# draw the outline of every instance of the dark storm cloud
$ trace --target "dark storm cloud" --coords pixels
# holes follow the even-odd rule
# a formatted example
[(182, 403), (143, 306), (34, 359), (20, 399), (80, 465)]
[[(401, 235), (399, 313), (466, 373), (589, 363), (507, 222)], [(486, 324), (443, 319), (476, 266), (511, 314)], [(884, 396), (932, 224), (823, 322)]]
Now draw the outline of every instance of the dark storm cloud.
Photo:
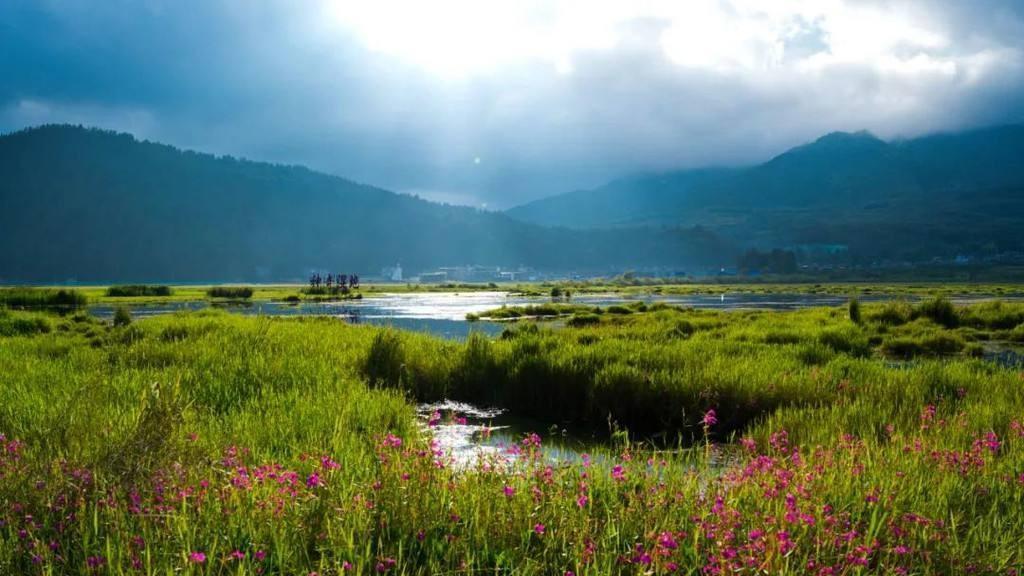
[[(568, 45), (564, 63), (534, 55), (450, 76), (438, 73), (399, 46), (374, 46), (372, 25), (331, 22), (322, 2), (7, 1), (0, 6), (0, 130), (64, 120), (130, 131), (138, 136), (201, 150), (265, 160), (303, 164), (381, 186), (454, 201), (502, 207), (545, 195), (592, 185), (629, 172), (757, 161), (829, 131), (868, 129), (891, 138), (1023, 119), (1022, 9), (1019, 2), (823, 2), (808, 10), (788, 1), (783, 14), (762, 14), (741, 2), (709, 2), (698, 28), (679, 28), (691, 19), (666, 10), (614, 16), (614, 42), (609, 46)], [(594, 14), (620, 12), (621, 5), (593, 3)], [(529, 18), (553, 18), (546, 7)]]

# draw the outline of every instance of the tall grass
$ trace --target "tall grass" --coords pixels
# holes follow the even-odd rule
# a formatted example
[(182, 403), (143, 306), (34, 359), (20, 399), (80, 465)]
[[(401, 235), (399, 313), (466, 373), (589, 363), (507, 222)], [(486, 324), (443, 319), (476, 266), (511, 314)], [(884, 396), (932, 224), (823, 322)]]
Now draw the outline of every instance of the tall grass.
[(240, 299), (250, 299), (255, 291), (250, 287), (216, 286), (208, 289), (207, 292), (208, 297), (213, 298)]
[[(895, 326), (872, 320), (877, 309), (865, 304), (865, 323), (857, 327), (840, 308), (781, 313), (662, 310), (601, 317), (597, 323), (555, 330), (527, 322), (495, 341), (476, 334), (462, 343), (324, 319), (245, 318), (212, 311), (143, 319), (118, 328), (78, 316), (63, 319), (21, 312), (0, 313), (2, 318), (41, 319), (53, 330), (11, 334), (0, 340), (0, 574), (424, 574), (463, 573), (580, 574), (746, 573), (751, 574), (1008, 574), (1024, 565), (1024, 402), (1020, 373), (961, 355), (895, 366), (879, 351), (885, 338), (900, 334), (963, 336), (976, 328), (947, 329), (925, 318)], [(581, 458), (557, 464), (543, 458), (532, 435), (466, 472), (432, 449), (408, 402), (409, 395), (494, 401), (561, 420), (611, 418), (632, 431), (659, 430), (666, 439), (658, 448), (618, 441)], [(729, 442), (692, 450), (667, 439), (705, 439)]]
[(169, 296), (173, 295), (173, 290), (169, 286), (157, 285), (122, 285), (118, 286), (109, 286), (106, 291), (106, 296), (111, 297), (136, 297), (159, 296)]
[[(716, 431), (719, 439), (743, 430), (781, 407), (829, 404), (841, 401), (848, 392), (842, 383), (851, 371), (885, 362), (885, 358), (975, 361), (966, 356), (967, 342), (980, 336), (963, 328), (952, 330), (924, 319), (893, 328), (881, 317), (889, 307), (867, 305), (862, 325), (852, 324), (841, 309), (820, 309), (788, 313), (688, 311), (670, 308), (632, 315), (605, 314), (567, 322), (568, 330), (527, 325), (508, 330), (504, 337), (485, 346), (466, 345), (461, 351), (441, 342), (414, 334), (394, 333), (372, 344), (364, 372), (371, 381), (392, 385), (421, 400), (437, 400), (440, 392), (457, 398), (505, 406), (538, 418), (582, 424), (607, 432), (610, 421), (642, 437), (657, 437), (664, 441), (693, 441), (702, 436), (701, 417), (711, 407), (724, 414)], [(896, 388), (906, 390), (925, 387), (930, 373), (916, 364), (894, 372)], [(401, 371), (383, 379), (380, 358), (394, 358)], [(1019, 305), (1006, 305), (1007, 314), (1024, 308)]]
[(86, 305), (87, 301), (86, 297), (79, 292), (71, 289), (23, 288), (0, 288), (0, 307), (19, 308), (29, 309), (34, 308), (78, 308)]

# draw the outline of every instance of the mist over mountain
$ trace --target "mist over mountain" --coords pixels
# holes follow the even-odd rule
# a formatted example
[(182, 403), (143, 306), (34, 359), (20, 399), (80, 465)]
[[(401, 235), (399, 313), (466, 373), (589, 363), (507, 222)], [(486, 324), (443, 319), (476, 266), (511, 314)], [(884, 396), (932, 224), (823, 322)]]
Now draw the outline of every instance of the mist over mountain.
[(206, 281), (303, 279), (312, 268), (368, 275), (397, 262), (413, 272), (443, 265), (529, 266), (544, 270), (593, 272), (641, 266), (681, 267), (731, 261), (736, 249), (704, 230), (670, 227), (636, 230), (570, 231), (523, 223), (503, 214), (434, 203), (293, 166), (272, 165), (179, 150), (169, 146), (136, 140), (130, 135), (70, 126), (46, 126), (0, 136), (0, 280), (7, 282), (77, 281)]
[(577, 229), (698, 224), (746, 246), (843, 245), (854, 259), (923, 259), (956, 255), (981, 255), (1024, 250), (1024, 126), (1010, 125), (956, 134), (941, 134), (916, 139), (885, 142), (868, 133), (831, 133), (807, 145), (794, 148), (762, 164), (746, 168), (693, 170), (637, 176), (614, 181), (597, 189), (572, 192), (536, 201), (509, 210), (505, 213), (526, 222)]

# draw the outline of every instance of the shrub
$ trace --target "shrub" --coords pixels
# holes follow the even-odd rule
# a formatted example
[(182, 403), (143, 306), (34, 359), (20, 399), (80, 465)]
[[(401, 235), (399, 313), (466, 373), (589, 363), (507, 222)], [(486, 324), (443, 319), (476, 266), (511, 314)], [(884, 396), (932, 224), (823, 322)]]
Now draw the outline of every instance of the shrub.
[(52, 326), (49, 320), (44, 317), (35, 315), (28, 316), (0, 311), (0, 336), (10, 337), (11, 336), (28, 336), (43, 333), (47, 333), (52, 330)]
[(84, 306), (87, 302), (87, 298), (78, 291), (67, 289), (21, 288), (0, 289), (0, 306), (15, 308), (43, 308), (47, 307), (66, 308), (76, 308)]
[(616, 314), (623, 315), (632, 314), (633, 310), (625, 306), (619, 305), (612, 305), (607, 308), (606, 311), (611, 314)]
[(156, 296), (164, 297), (173, 295), (173, 291), (169, 286), (145, 285), (124, 285), (120, 286), (109, 286), (105, 294), (109, 297), (133, 297)]
[(871, 349), (868, 339), (860, 330), (849, 326), (848, 329), (828, 329), (821, 332), (818, 338), (821, 343), (838, 352), (843, 352), (855, 356), (866, 356), (870, 353)]
[(118, 333), (115, 337), (118, 343), (126, 345), (130, 345), (142, 341), (145, 336), (145, 332), (137, 325), (132, 324)]
[(236, 287), (220, 286), (218, 287), (212, 287), (207, 290), (207, 295), (212, 298), (244, 299), (248, 299), (252, 297), (254, 290), (250, 287)]
[(919, 356), (944, 356), (956, 354), (962, 351), (966, 345), (962, 338), (953, 334), (940, 333), (926, 336), (921, 338), (905, 337), (899, 337), (886, 340), (882, 345), (882, 352), (889, 356), (907, 359)]
[(687, 338), (696, 332), (697, 328), (693, 323), (687, 320), (679, 320), (669, 332), (668, 336), (671, 338)]
[(568, 326), (577, 327), (589, 326), (592, 325), (599, 324), (601, 319), (597, 314), (589, 313), (578, 313), (573, 316), (566, 322)]
[(962, 338), (956, 335), (943, 333), (928, 336), (923, 339), (922, 343), (925, 349), (929, 354), (938, 356), (951, 355), (961, 352), (965, 348), (966, 344)]
[(994, 301), (973, 305), (960, 311), (960, 320), (961, 325), (983, 328), (1002, 330), (1009, 330), (1020, 324), (1024, 323), (1024, 305), (1017, 303), (1007, 303), (1000, 301)]
[(848, 311), (849, 319), (856, 324), (862, 324), (862, 315), (861, 306), (859, 300), (853, 297), (849, 302), (848, 307)]
[(517, 323), (504, 330), (500, 337), (503, 340), (511, 340), (527, 336), (535, 336), (539, 334), (540, 330), (536, 323)]
[(115, 310), (113, 317), (113, 325), (117, 327), (122, 327), (130, 325), (132, 321), (132, 317), (128, 308), (124, 306), (118, 306)]
[(923, 302), (914, 309), (913, 318), (925, 317), (946, 328), (954, 328), (958, 326), (959, 322), (959, 316), (956, 309), (950, 301), (941, 297)]
[(880, 310), (871, 316), (872, 320), (887, 326), (897, 326), (905, 324), (910, 321), (913, 310), (906, 302), (888, 302)]
[(890, 338), (882, 343), (881, 350), (887, 356), (898, 358), (908, 359), (922, 354), (924, 349), (920, 341), (917, 339), (906, 337)]

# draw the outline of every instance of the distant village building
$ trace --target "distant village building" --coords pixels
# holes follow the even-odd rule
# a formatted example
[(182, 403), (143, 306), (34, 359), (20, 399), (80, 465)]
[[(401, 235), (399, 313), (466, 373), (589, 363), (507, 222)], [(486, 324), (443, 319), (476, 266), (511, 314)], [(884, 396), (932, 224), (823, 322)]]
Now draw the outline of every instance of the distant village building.
[(400, 264), (397, 264), (393, 267), (385, 267), (381, 269), (381, 277), (387, 281), (399, 282), (403, 281), (403, 271)]

